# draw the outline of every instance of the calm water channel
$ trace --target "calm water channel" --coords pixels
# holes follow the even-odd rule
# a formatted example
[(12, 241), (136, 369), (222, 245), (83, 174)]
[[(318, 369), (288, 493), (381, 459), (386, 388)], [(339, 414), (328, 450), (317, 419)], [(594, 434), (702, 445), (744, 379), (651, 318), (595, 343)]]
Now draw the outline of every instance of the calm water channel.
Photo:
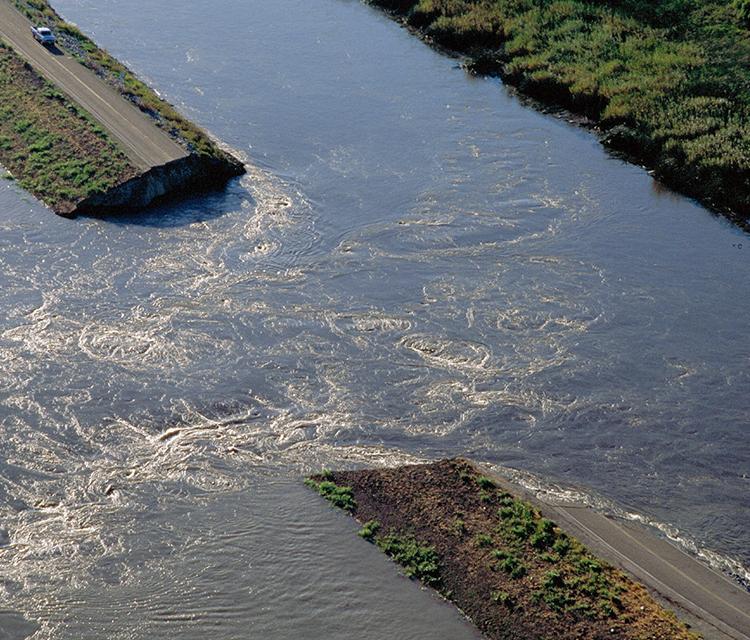
[(54, 5), (193, 118), (247, 157), (252, 173), (219, 194), (120, 219), (65, 221), (54, 216), (10, 183), (0, 184), (0, 588), (0, 638), (73, 639), (178, 637), (191, 638), (360, 638), (473, 638), (473, 632), (453, 610), (400, 576), (370, 546), (353, 536), (354, 524), (306, 495), (298, 476), (323, 465), (379, 463), (462, 454), (582, 490), (593, 500), (656, 523), (740, 577), (750, 568), (750, 237), (688, 200), (661, 190), (643, 170), (606, 155), (590, 133), (524, 106), (495, 80), (476, 79), (358, 0), (193, 0), (179, 3), (149, 0), (57, 0)]

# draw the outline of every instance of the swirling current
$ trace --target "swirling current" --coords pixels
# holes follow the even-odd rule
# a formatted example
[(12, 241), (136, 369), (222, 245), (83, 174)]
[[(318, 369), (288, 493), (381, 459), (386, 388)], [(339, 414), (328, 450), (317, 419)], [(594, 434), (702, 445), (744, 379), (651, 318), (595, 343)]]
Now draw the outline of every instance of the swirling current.
[(592, 134), (557, 116), (536, 113), (495, 80), (474, 78), (372, 9), (355, 0), (197, 0), (179, 4), (142, 0), (56, 0), (55, 6), (194, 119), (246, 158), (250, 173), (225, 191), (117, 218), (67, 221), (55, 217), (11, 182), (0, 181), (0, 589), (0, 638), (349, 638), (354, 627), (362, 638), (472, 638), (474, 632), (447, 606), (398, 577), (351, 534), (352, 524), (306, 496), (298, 478), (322, 465), (386, 464), (462, 454), (499, 467), (546, 491), (572, 492), (601, 507), (650, 523), (742, 581), (750, 578), (750, 337), (750, 241), (744, 232), (690, 201), (662, 190), (645, 171), (606, 154)]

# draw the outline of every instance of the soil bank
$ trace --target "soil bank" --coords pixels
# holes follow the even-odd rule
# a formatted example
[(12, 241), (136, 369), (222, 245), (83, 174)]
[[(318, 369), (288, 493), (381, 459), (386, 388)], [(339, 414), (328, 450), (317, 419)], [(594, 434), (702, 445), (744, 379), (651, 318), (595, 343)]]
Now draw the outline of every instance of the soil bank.
[(405, 567), (405, 572), (433, 587), (462, 610), (489, 639), (524, 638), (654, 640), (692, 640), (698, 636), (652, 598), (646, 588), (595, 556), (531, 505), (511, 495), (467, 461), (460, 459), (388, 469), (329, 472), (311, 478), (307, 483), (336, 505), (351, 512), (364, 526), (360, 534), (370, 540)]

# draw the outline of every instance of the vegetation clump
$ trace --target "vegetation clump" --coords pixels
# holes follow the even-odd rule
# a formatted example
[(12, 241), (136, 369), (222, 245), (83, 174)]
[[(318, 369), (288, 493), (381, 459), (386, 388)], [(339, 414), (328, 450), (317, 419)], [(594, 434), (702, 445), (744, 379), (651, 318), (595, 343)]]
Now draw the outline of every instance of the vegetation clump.
[(421, 544), (412, 536), (405, 536), (393, 534), (375, 538), (375, 542), (381, 550), (403, 567), (405, 575), (418, 579), (428, 586), (436, 586), (440, 581), (440, 575), (439, 558), (434, 547)]
[(497, 567), (506, 573), (512, 578), (516, 579), (525, 576), (527, 572), (527, 568), (522, 562), (516, 553), (502, 549), (496, 549), (493, 553), (494, 557), (498, 559)]
[(495, 488), (495, 484), (489, 477), (480, 475), (475, 478), (476, 482), (479, 487), (484, 490), (489, 490)]
[(514, 601), (511, 595), (504, 591), (493, 591), (491, 595), (492, 602), (501, 604), (507, 607), (512, 609), (514, 605)]
[(335, 506), (349, 512), (353, 512), (356, 508), (356, 503), (353, 496), (352, 489), (346, 486), (340, 486), (329, 480), (324, 480), (317, 482), (312, 479), (306, 479), (305, 484), (316, 491)]
[(9, 47), (0, 41), (0, 161), (17, 179), (20, 186), (42, 199), (50, 206), (61, 212), (72, 211), (76, 202), (94, 194), (100, 193), (136, 175), (136, 171), (120, 148), (93, 119), (86, 111), (71, 102), (52, 85), (40, 76)]
[(750, 26), (750, 0), (736, 0), (734, 4), (734, 8), (736, 9), (740, 22), (746, 26)]
[(555, 564), (555, 568), (544, 572), (539, 588), (534, 591), (534, 598), (545, 603), (556, 612), (566, 612), (594, 619), (615, 617), (622, 605), (619, 595), (625, 587), (616, 579), (617, 574), (594, 557), (579, 543), (571, 539), (550, 520), (545, 518), (529, 503), (504, 493), (500, 495), (499, 521), (496, 531), (510, 550), (497, 550), (493, 553), (499, 561), (499, 567), (512, 577), (525, 576), (525, 565), (520, 561)]
[[(381, 530), (381, 523), (374, 519), (366, 522), (358, 532), (359, 537), (373, 543), (402, 567), (405, 575), (418, 580), (429, 586), (437, 586), (440, 581), (439, 557), (434, 547), (422, 544), (413, 536), (392, 532), (382, 535), (377, 535)], [(357, 507), (351, 488), (347, 486), (339, 486), (333, 481), (334, 475), (329, 471), (324, 470), (322, 474), (308, 478), (304, 481), (305, 485), (315, 490), (335, 506), (353, 513)]]
[(483, 73), (497, 73), (529, 95), (585, 115), (600, 125), (605, 143), (652, 167), (665, 182), (718, 208), (750, 217), (750, 0), (542, 0), (370, 0), (374, 4), (400, 15), (434, 42), (470, 56), (470, 68)]
[(370, 520), (364, 524), (362, 528), (359, 530), (358, 535), (364, 539), (370, 541), (374, 541), (377, 534), (380, 529), (380, 523), (376, 520)]

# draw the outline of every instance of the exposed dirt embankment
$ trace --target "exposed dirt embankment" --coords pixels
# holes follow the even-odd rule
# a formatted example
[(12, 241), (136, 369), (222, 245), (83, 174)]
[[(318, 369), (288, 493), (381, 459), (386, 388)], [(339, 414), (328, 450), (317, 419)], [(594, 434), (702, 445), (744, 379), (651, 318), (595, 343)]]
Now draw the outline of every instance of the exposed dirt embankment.
[(230, 179), (245, 173), (244, 165), (232, 157), (221, 158), (195, 155), (190, 155), (161, 166), (155, 167), (104, 192), (94, 194), (80, 201), (70, 208), (55, 211), (64, 216), (74, 216), (78, 214), (102, 215), (143, 208), (160, 201), (181, 197), (193, 193), (221, 188)]
[(613, 567), (593, 556), (588, 550), (528, 504), (495, 486), (491, 479), (483, 476), (467, 461), (458, 459), (392, 469), (329, 472), (310, 478), (307, 483), (338, 507), (348, 510), (364, 525), (360, 535), (371, 541), (404, 567), (405, 573), (433, 587), (458, 606), (490, 639), (546, 639), (695, 640), (696, 636), (652, 599), (646, 589)]

